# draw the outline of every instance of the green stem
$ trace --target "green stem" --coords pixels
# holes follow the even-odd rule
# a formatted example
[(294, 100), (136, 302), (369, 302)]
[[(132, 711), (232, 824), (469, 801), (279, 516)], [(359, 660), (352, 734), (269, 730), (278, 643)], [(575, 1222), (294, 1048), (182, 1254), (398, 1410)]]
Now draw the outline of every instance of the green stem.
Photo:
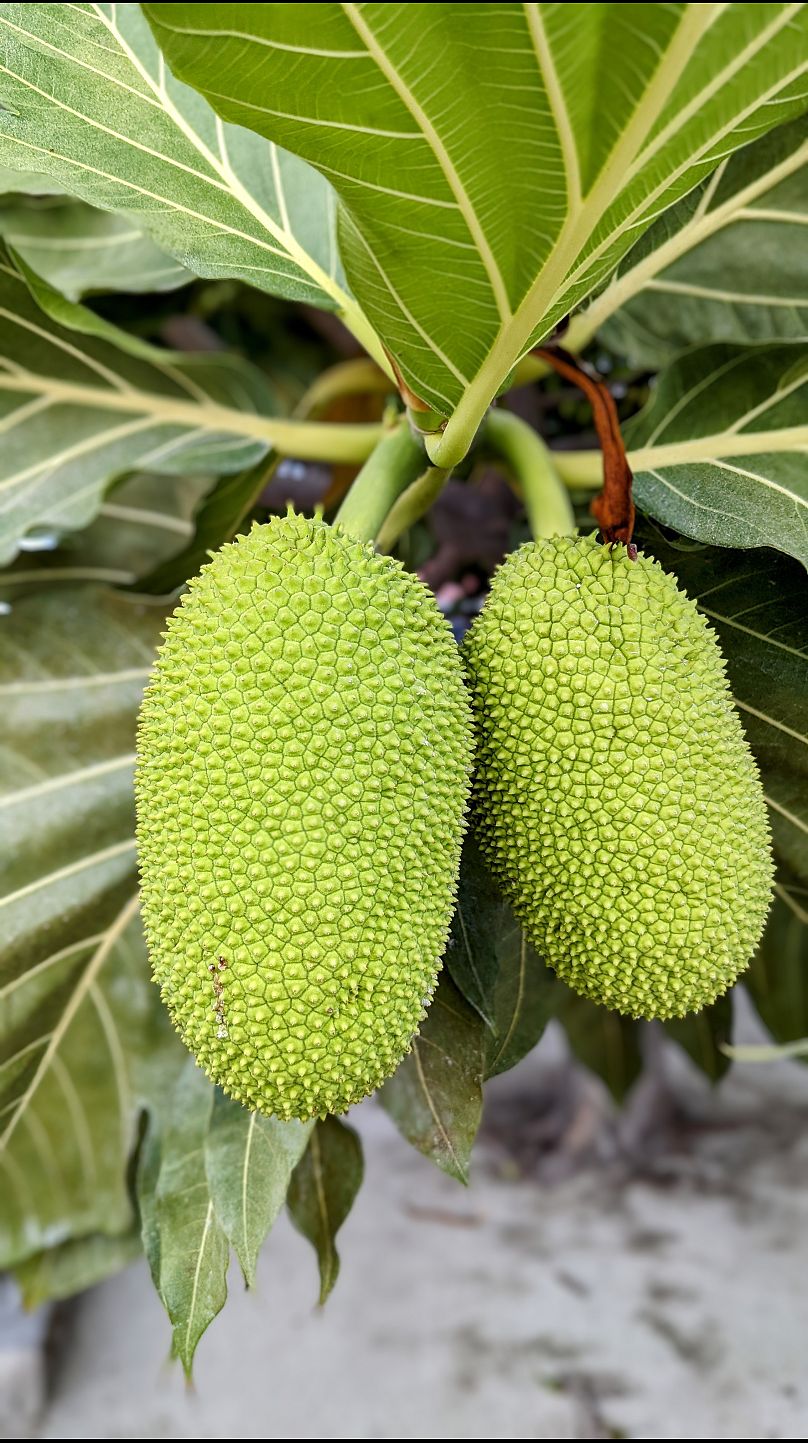
[(521, 488), (532, 534), (535, 539), (572, 534), (576, 531), (573, 509), (555, 464), (555, 457), (533, 429), (513, 413), (500, 409), (493, 409), (487, 417), (484, 435), (487, 445), (505, 464)]
[(366, 459), (385, 431), (380, 424), (339, 424), (306, 422), (268, 416), (257, 412), (240, 410), (206, 400), (200, 401), (142, 392), (133, 388), (123, 390), (67, 381), (57, 378), (3, 373), (1, 391), (45, 396), (52, 404), (73, 403), (96, 410), (137, 415), (154, 422), (186, 426), (197, 432), (201, 424), (208, 433), (216, 432), (259, 440), (283, 455), (301, 460), (358, 463)]
[(336, 364), (317, 377), (301, 399), (294, 412), (295, 419), (304, 420), (311, 418), (328, 407), (332, 402), (345, 396), (367, 393), (389, 395), (396, 387), (369, 357), (360, 357)]
[[(259, 436), (282, 455), (303, 461), (319, 461), (336, 464), (359, 464), (370, 455), (384, 433), (381, 424), (344, 424), (256, 418), (253, 425), (251, 421), (243, 426), (243, 434)], [(211, 420), (214, 414), (212, 408), (206, 414), (206, 419)]]
[[(600, 449), (579, 451), (556, 451), (552, 453), (555, 467), (565, 486), (572, 490), (597, 490), (603, 485), (603, 459)], [(629, 464), (632, 459), (629, 453)]]
[(428, 467), (401, 494), (395, 502), (378, 532), (377, 547), (380, 552), (387, 553), (392, 550), (401, 535), (425, 515), (437, 498), (450, 473), (440, 468)]
[(336, 515), (335, 522), (342, 525), (354, 538), (365, 541), (374, 541), (395, 502), (424, 469), (424, 448), (413, 436), (406, 420), (399, 420), (394, 429), (383, 436), (357, 476)]
[[(593, 339), (598, 326), (589, 317), (590, 308), (573, 316), (566, 331), (556, 339), (567, 351), (577, 356)], [(540, 357), (530, 352), (521, 358), (513, 370), (508, 389), (529, 384), (534, 381), (542, 379), (552, 373), (552, 368)], [(545, 344), (551, 344), (549, 339)]]

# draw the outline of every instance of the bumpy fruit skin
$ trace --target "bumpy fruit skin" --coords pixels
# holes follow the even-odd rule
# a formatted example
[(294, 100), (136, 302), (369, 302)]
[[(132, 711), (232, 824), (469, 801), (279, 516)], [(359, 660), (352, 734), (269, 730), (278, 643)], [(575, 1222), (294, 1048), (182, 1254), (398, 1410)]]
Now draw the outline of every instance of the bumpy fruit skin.
[(170, 622), (140, 715), (136, 787), (144, 920), (154, 972), (174, 1023), (201, 1066), (231, 1096), (263, 1114), (303, 1118), (341, 1112), (379, 1085), (406, 1053), (433, 991), (452, 911), (472, 758), (472, 726), (458, 649), (427, 588), (395, 563), (320, 521), (291, 516), (273, 521), (223, 549), (195, 580)]
[(772, 868), (767, 817), (759, 776), (734, 709), (717, 640), (699, 611), (655, 561), (603, 546), (592, 538), (558, 538), (527, 544), (507, 559), (494, 578), (490, 597), (467, 637), (466, 651), (478, 731), (476, 823), (484, 852), (531, 939), (562, 979), (579, 992), (630, 1016), (666, 1018), (701, 1009), (725, 991), (747, 964), (762, 931), (771, 896)]

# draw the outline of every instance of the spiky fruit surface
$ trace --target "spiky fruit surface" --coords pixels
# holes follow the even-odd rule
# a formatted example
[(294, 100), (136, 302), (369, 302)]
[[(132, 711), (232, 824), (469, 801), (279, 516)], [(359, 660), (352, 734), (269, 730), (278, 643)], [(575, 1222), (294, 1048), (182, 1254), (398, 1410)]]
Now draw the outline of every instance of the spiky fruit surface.
[(406, 1052), (432, 993), (452, 911), (472, 753), (470, 712), (456, 645), (427, 588), (395, 563), (322, 522), (290, 516), (257, 528), (220, 552), (193, 583), (170, 622), (140, 716), (136, 789), (144, 919), (154, 972), (176, 1027), (206, 1073), (249, 1108), (288, 1119), (342, 1111), (382, 1083)]
[(611, 550), (590, 538), (558, 538), (527, 544), (507, 559), (494, 578), (490, 596), (465, 643), (478, 731), (477, 825), (484, 852), (535, 945), (569, 986), (601, 1003), (633, 1016), (666, 1018), (701, 1009), (728, 988), (747, 963), (759, 938), (770, 902), (772, 867), (766, 811), (760, 780), (731, 699), (718, 642), (699, 611), (657, 563), (641, 555), (632, 563), (622, 546)]

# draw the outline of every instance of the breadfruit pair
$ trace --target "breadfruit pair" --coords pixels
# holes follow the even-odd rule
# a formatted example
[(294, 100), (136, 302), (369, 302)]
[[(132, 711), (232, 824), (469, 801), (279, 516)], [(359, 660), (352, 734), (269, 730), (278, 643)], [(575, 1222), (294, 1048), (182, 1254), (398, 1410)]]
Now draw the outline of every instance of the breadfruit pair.
[[(211, 1077), (251, 1109), (285, 1118), (340, 1112), (381, 1084), (405, 1054), (432, 995), (452, 913), (472, 761), (472, 721), (458, 650), (428, 591), (399, 565), (323, 523), (289, 515), (224, 548), (195, 580), (172, 619), (141, 711), (136, 785), (144, 918), (155, 977), (182, 1038)], [(698, 612), (655, 563), (567, 537), (525, 546), (503, 565), (465, 647), (478, 744), (475, 821), (491, 866), (535, 944), (570, 986), (635, 1016), (671, 1016), (703, 1006), (729, 986), (752, 952), (768, 907), (771, 867), (761, 786), (730, 699), (717, 643)]]

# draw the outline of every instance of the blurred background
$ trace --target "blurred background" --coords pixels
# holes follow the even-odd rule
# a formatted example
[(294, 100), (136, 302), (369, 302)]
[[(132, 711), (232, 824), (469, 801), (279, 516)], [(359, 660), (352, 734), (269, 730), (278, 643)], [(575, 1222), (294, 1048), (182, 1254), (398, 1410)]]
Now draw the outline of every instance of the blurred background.
[[(2, 1296), (0, 1375), (2, 1437), (303, 1438), (804, 1438), (808, 1432), (808, 1293), (808, 1074), (796, 1063), (738, 1064), (714, 1087), (677, 1046), (651, 1028), (645, 1037), (646, 1067), (619, 1110), (601, 1080), (572, 1060), (562, 1030), (552, 1022), (539, 1047), (514, 1070), (489, 1084), (485, 1121), (466, 1190), (405, 1145), (372, 1099), (350, 1114), (365, 1143), (366, 1180), (339, 1238), (342, 1274), (324, 1310), (317, 1308), (316, 1264), (308, 1244), (280, 1218), (261, 1257), (256, 1292), (248, 1294), (234, 1269), (227, 1306), (200, 1343), (192, 1388), (169, 1358), (170, 1330), (143, 1261), (69, 1303), (23, 1317), (9, 1288)], [(760, 1040), (760, 1026), (736, 989), (736, 1034), (743, 1042)]]

